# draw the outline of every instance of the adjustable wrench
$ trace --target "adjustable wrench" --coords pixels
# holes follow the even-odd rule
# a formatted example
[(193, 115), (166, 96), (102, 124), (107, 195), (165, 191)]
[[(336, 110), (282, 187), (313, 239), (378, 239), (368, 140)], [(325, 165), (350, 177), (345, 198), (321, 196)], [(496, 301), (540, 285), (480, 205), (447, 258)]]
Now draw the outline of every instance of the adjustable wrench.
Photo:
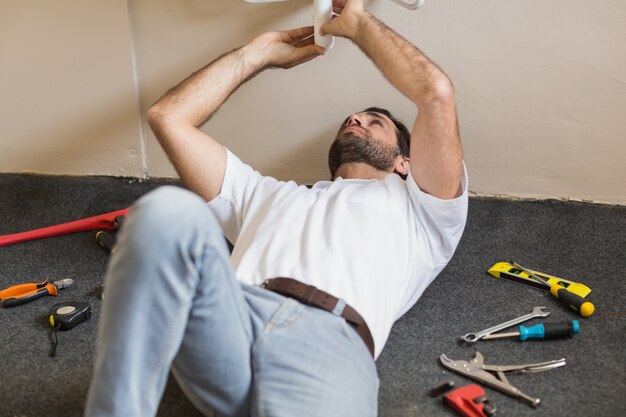
[(461, 340), (468, 343), (473, 343), (479, 340), (485, 336), (499, 331), (537, 317), (547, 317), (551, 313), (545, 310), (547, 307), (534, 307), (531, 313), (527, 314), (503, 323), (475, 333), (468, 333), (462, 336), (461, 335)]

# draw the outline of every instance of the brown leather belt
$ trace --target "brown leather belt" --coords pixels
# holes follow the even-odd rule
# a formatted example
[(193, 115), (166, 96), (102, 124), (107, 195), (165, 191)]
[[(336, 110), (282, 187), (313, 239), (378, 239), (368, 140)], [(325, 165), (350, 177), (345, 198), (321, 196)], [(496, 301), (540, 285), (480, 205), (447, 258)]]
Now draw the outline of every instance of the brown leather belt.
[(261, 287), (268, 290), (296, 300), (304, 304), (319, 308), (339, 315), (343, 318), (353, 327), (364, 342), (373, 357), (374, 357), (374, 342), (369, 329), (365, 321), (353, 308), (346, 304), (341, 313), (334, 311), (339, 299), (313, 286), (305, 284), (293, 279), (292, 278), (278, 278), (268, 279), (264, 281)]

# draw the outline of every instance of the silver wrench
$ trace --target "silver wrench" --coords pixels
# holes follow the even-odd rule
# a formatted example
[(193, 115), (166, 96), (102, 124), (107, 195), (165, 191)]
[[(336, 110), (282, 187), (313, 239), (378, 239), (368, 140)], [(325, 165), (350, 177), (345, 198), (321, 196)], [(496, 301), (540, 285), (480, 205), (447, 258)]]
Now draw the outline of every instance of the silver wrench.
[(551, 313), (545, 310), (547, 307), (534, 307), (531, 313), (519, 317), (495, 326), (489, 328), (476, 333), (468, 333), (460, 337), (462, 341), (469, 343), (473, 343), (479, 340), (485, 336), (499, 331), (534, 318), (539, 317), (547, 317)]

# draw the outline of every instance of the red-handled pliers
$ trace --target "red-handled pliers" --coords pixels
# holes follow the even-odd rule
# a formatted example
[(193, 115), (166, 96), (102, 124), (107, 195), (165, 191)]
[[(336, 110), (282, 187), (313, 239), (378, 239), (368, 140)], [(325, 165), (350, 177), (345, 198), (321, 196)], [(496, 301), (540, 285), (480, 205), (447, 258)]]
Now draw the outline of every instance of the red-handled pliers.
[(54, 296), (58, 295), (58, 290), (65, 288), (73, 284), (74, 280), (67, 278), (51, 283), (47, 279), (38, 283), (32, 283), (20, 284), (12, 286), (0, 291), (0, 301), (5, 308), (21, 305), (42, 297), (46, 295), (50, 295)]

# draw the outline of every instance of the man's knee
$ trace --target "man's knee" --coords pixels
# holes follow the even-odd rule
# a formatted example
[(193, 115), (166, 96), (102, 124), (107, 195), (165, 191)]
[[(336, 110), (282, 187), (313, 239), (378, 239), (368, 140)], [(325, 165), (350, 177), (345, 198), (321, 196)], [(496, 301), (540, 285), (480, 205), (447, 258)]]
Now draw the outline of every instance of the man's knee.
[(139, 211), (143, 217), (152, 217), (156, 220), (172, 221), (174, 220), (181, 221), (189, 217), (188, 215), (193, 211), (198, 211), (203, 212), (207, 210), (205, 202), (197, 195), (189, 191), (179, 187), (173, 186), (162, 186), (150, 192), (138, 200), (133, 211)]
[(163, 186), (151, 192), (140, 198), (130, 212), (129, 217), (123, 228), (126, 235), (132, 235), (132, 239), (142, 241), (146, 246), (152, 241), (157, 244), (163, 244), (172, 243), (180, 240), (197, 238), (199, 233), (211, 233), (221, 237), (221, 230), (213, 214), (203, 200), (197, 195), (185, 189), (173, 186)]

